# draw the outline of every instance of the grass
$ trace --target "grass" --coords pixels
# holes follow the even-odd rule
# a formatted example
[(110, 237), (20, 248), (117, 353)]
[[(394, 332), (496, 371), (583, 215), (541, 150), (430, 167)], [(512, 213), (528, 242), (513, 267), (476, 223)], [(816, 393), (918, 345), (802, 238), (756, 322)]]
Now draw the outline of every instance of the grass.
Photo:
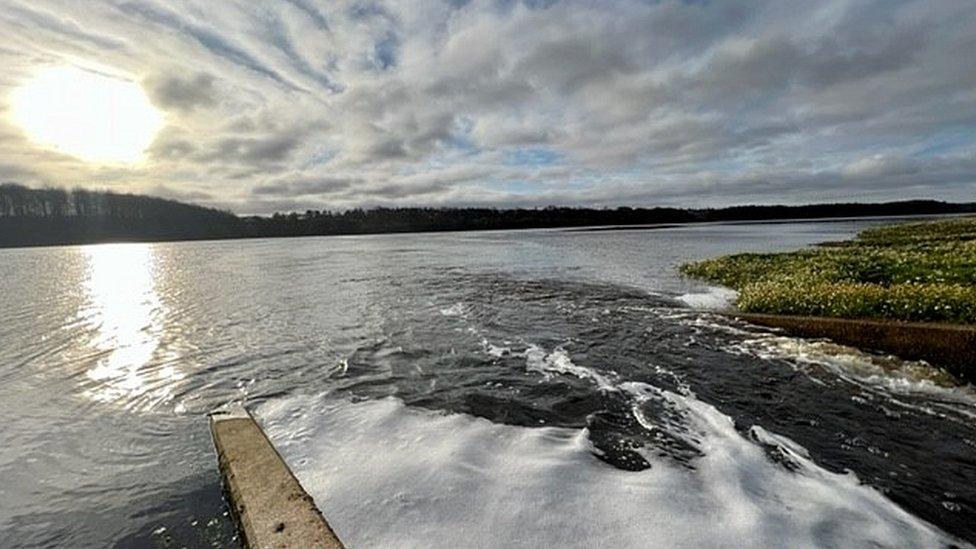
[(850, 241), (824, 244), (816, 248), (778, 254), (739, 254), (683, 265), (680, 270), (683, 274), (733, 288), (740, 292), (736, 305), (744, 312), (858, 318), (871, 318), (976, 324), (976, 216), (942, 221), (904, 224), (868, 229)]

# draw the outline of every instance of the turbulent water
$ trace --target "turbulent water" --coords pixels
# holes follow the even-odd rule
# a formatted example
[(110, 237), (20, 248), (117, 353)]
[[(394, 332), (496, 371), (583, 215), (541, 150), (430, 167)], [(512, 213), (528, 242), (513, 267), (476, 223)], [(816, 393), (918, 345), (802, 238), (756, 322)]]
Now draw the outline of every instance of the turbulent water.
[(729, 292), (680, 279), (674, 268), (682, 262), (730, 252), (780, 250), (849, 236), (869, 222), (846, 221), (761, 225), (716, 225), (613, 232), (544, 231), (290, 239), (0, 250), (0, 413), (0, 546), (233, 546), (237, 542), (223, 506), (205, 414), (231, 401), (248, 402), (348, 547), (729, 546), (966, 546), (976, 540), (976, 391), (925, 365), (872, 355), (824, 342), (794, 339), (710, 313), (730, 300)]

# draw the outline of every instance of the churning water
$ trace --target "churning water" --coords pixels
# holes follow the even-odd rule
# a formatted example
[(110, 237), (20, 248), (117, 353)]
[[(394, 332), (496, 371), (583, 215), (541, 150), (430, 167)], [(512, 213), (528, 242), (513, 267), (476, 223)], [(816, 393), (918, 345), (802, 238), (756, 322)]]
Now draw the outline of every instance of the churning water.
[(229, 401), (247, 402), (349, 547), (729, 546), (964, 546), (976, 540), (976, 391), (923, 364), (867, 354), (825, 342), (789, 338), (708, 312), (733, 296), (676, 276), (679, 263), (729, 252), (779, 250), (850, 236), (868, 222), (715, 225), (614, 232), (545, 231), (345, 237), (0, 250), (0, 414), (0, 546), (217, 546), (237, 543), (222, 502), (205, 414)]

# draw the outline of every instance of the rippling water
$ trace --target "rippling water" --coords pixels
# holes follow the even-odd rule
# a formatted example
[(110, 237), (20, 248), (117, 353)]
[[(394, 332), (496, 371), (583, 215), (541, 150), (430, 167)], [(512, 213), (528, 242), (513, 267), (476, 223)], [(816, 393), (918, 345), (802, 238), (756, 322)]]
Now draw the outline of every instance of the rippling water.
[(676, 277), (678, 263), (729, 252), (778, 250), (847, 237), (871, 221), (775, 225), (720, 225), (599, 233), (547, 231), (290, 239), (0, 250), (0, 413), (0, 546), (219, 546), (236, 544), (221, 498), (205, 414), (229, 401), (247, 401), (343, 539), (352, 547), (729, 545), (936, 546), (976, 541), (976, 393), (931, 368), (821, 342), (789, 338), (700, 310), (728, 299), (727, 293)]

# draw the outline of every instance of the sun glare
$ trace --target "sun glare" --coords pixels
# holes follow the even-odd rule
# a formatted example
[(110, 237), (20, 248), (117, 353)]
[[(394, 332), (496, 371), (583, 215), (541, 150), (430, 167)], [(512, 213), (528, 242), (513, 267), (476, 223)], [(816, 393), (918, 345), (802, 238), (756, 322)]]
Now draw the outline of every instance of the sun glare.
[(145, 151), (163, 124), (163, 117), (152, 105), (142, 88), (135, 83), (70, 67), (46, 69), (11, 94), (10, 101), (12, 121), (26, 132), (31, 140), (40, 145), (89, 162), (100, 163), (135, 163), (143, 160)]
[(93, 345), (97, 353), (98, 363), (87, 372), (87, 377), (95, 383), (87, 395), (102, 402), (127, 401), (129, 406), (151, 405), (167, 399), (173, 388), (172, 382), (184, 378), (183, 372), (165, 357), (158, 354), (164, 332), (167, 309), (156, 290), (158, 271), (157, 253), (151, 244), (110, 244), (79, 247), (88, 264), (88, 271), (85, 286), (89, 302), (80, 314), (95, 327)]

